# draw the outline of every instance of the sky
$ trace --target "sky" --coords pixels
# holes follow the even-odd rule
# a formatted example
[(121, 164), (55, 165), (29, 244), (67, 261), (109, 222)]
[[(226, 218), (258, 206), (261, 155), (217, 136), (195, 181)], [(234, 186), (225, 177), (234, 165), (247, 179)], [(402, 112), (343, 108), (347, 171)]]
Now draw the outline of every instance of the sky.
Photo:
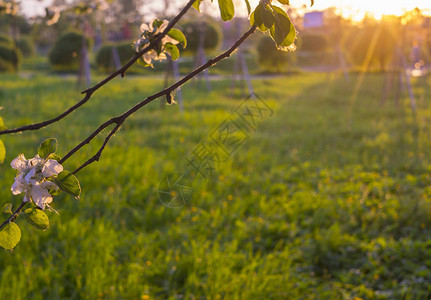
[[(393, 0), (389, 1), (377, 0), (315, 0), (315, 5), (311, 8), (304, 11), (321, 10), (330, 7), (337, 7), (337, 9), (342, 15), (359, 21), (367, 13), (371, 13), (374, 17), (379, 19), (384, 14), (391, 14), (400, 15), (406, 10), (411, 10), (417, 7), (421, 9), (429, 10), (427, 14), (431, 14), (431, 0), (416, 0), (412, 1), (406, 0), (401, 1)], [(22, 7), (27, 16), (33, 16), (39, 14), (44, 14), (44, 7), (50, 4), (52, 0), (21, 0)], [(308, 8), (310, 5), (310, 0), (291, 0), (291, 5), (297, 7), (301, 7), (305, 4)], [(246, 11), (244, 1), (238, 0), (233, 0), (241, 6), (237, 10), (242, 16)], [(207, 0), (207, 11), (214, 11), (214, 6), (217, 4), (212, 4)], [(187, 0), (170, 0), (176, 4), (187, 3)], [(259, 0), (249, 0), (253, 8), (258, 4)], [(277, 2), (274, 0), (273, 5)]]

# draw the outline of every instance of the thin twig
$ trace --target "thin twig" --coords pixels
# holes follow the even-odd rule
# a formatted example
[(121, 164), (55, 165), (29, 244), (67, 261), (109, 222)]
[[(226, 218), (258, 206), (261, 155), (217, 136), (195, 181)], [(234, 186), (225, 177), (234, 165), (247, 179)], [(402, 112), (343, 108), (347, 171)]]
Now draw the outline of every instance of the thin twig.
[(42, 122), (24, 126), (12, 129), (8, 129), (0, 131), (0, 135), (40, 129), (58, 121), (62, 119), (86, 103), (91, 97), (98, 89), (106, 84), (119, 75), (122, 77), (124, 77), (127, 70), (143, 55), (160, 43), (162, 39), (176, 24), (181, 18), (188, 10), (193, 4), (196, 0), (190, 0), (187, 4), (174, 19), (170, 22), (164, 31), (160, 34), (146, 47), (134, 55), (124, 66), (113, 73), (92, 87), (85, 90), (80, 93), (85, 94), (83, 99), (59, 115), (51, 119)]
[(97, 153), (83, 164), (71, 173), (74, 174), (75, 174), (90, 164), (94, 162), (99, 160), (101, 155), (103, 151), (110, 139), (121, 126), (123, 123), (125, 119), (123, 121), (118, 123), (111, 131), (105, 139), (104, 143), (102, 145)]
[(128, 117), (149, 103), (164, 95), (168, 95), (201, 72), (214, 65), (220, 61), (228, 57), (257, 29), (253, 25), (248, 31), (244, 33), (242, 37), (233, 45), (227, 50), (218, 56), (211, 59), (206, 63), (202, 65), (171, 86), (157, 93), (150, 96), (119, 116), (111, 119), (99, 126), (93, 133), (64, 156), (60, 163), (62, 164), (75, 153), (85, 145), (91, 142), (99, 133), (112, 124), (117, 124), (110, 132), (102, 145), (96, 154), (71, 173), (75, 174), (92, 163), (99, 160), (102, 153), (110, 139), (118, 130)]
[(11, 216), (0, 225), (0, 229), (4, 227), (4, 226), (10, 222), (14, 222), (18, 214), (24, 207), (27, 203), (28, 202), (22, 202), (19, 207), (15, 210)]

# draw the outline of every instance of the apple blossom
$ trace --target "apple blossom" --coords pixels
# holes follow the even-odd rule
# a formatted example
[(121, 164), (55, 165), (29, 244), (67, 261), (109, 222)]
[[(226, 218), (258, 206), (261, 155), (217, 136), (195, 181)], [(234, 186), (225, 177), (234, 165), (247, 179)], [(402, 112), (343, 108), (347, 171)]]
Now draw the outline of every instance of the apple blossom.
[(52, 202), (52, 197), (48, 190), (49, 189), (55, 190), (58, 189), (57, 185), (48, 179), (57, 175), (63, 171), (63, 166), (56, 161), (49, 159), (44, 159), (36, 155), (34, 158), (27, 160), (23, 154), (21, 154), (11, 162), (11, 167), (17, 170), (17, 176), (15, 177), (15, 181), (11, 188), (12, 193), (15, 195), (25, 193), (23, 202), (28, 202), (32, 201), (43, 210)]
[[(150, 43), (153, 38), (164, 31), (170, 22), (166, 20), (160, 21), (156, 19), (152, 23), (148, 24), (143, 23), (140, 27), (142, 33), (141, 38), (137, 40), (134, 44), (135, 49), (137, 52), (147, 47)], [(152, 61), (160, 61), (166, 59), (165, 48), (165, 44), (170, 43), (174, 45), (178, 44), (180, 42), (166, 35), (161, 39), (161, 45), (158, 51), (151, 49), (144, 54), (142, 58), (146, 65), (152, 66)]]

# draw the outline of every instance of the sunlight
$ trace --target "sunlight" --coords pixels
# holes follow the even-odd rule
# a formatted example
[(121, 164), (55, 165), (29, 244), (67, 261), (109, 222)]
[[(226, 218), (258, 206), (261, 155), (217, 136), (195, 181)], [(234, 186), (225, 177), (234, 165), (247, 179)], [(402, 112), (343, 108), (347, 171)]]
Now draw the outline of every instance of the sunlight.
[[(411, 10), (417, 7), (423, 10), (428, 10), (427, 15), (431, 9), (431, 2), (428, 0), (406, 1), (393, 1), (389, 3), (385, 1), (365, 0), (360, 1), (354, 0), (337, 0), (315, 1), (314, 7), (309, 7), (311, 1), (305, 0), (300, 1), (291, 1), (291, 5), (298, 8), (306, 4), (307, 8), (307, 11), (318, 10), (323, 10), (332, 7), (336, 7), (338, 12), (347, 18), (349, 18), (355, 21), (360, 21), (366, 15), (379, 19), (384, 15), (401, 15), (406, 11)], [(252, 6), (258, 4), (259, 0), (253, 0), (251, 1)]]
[(338, 11), (344, 16), (350, 18), (355, 21), (359, 21), (366, 15), (374, 17), (376, 19), (381, 19), (383, 15), (402, 15), (406, 11), (411, 10), (417, 7), (421, 9), (427, 10), (431, 9), (431, 2), (426, 0), (408, 1), (393, 1), (389, 3), (385, 1), (365, 0), (360, 1), (350, 0), (332, 0), (330, 1), (315, 1), (314, 9), (324, 9), (330, 7), (337, 7)]

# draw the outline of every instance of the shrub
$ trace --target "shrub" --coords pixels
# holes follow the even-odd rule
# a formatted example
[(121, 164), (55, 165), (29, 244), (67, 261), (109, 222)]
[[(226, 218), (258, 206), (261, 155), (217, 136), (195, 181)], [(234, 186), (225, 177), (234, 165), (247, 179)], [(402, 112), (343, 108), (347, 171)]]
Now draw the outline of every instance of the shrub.
[(17, 41), (17, 45), (23, 55), (27, 57), (34, 55), (35, 49), (33, 44), (31, 40), (27, 37), (23, 37)]
[(258, 60), (261, 65), (268, 71), (274, 71), (279, 72), (283, 71), (288, 64), (290, 57), (288, 53), (278, 50), (272, 38), (265, 34), (259, 41), (257, 49), (258, 53)]
[[(34, 47), (32, 41), (27, 37), (21, 37), (16, 43), (16, 45), (24, 56), (30, 56), (34, 54)], [(9, 45), (10, 47), (14, 47), (14, 43), (13, 39), (8, 36), (4, 35), (0, 35), (0, 43), (5, 45)]]
[(0, 72), (10, 72), (17, 71), (19, 65), (21, 61), (21, 54), (19, 50), (11, 44), (10, 43), (0, 42)]
[(131, 45), (131, 43), (122, 43), (124, 44), (113, 45), (115, 44), (108, 45), (104, 45), (98, 52), (96, 58), (96, 65), (106, 71), (112, 71), (116, 68), (113, 60), (113, 53), (112, 51), (114, 47), (117, 49), (119, 57), (121, 64), (125, 64), (135, 53), (135, 51)]
[(187, 46), (185, 51), (193, 53), (197, 52), (198, 48), (201, 30), (203, 27), (205, 31), (204, 50), (213, 50), (217, 48), (222, 39), (222, 33), (220, 28), (215, 24), (211, 22), (206, 21), (204, 22), (189, 22), (182, 25), (182, 30), (187, 39)]
[[(55, 66), (74, 67), (79, 65), (80, 60), (83, 37), (81, 34), (73, 32), (69, 32), (60, 37), (56, 42), (51, 50), (49, 54), (49, 60), (51, 64)], [(89, 44), (87, 39), (87, 45)]]
[(13, 40), (12, 42), (12, 39), (5, 35), (0, 35), (0, 43), (3, 44), (12, 44)]
[(323, 52), (327, 50), (329, 45), (328, 40), (323, 36), (315, 34), (306, 34), (308, 35), (303, 35), (300, 37), (299, 50), (303, 51), (312, 52)]
[(312, 33), (314, 34), (304, 34), (299, 36), (298, 45), (299, 50), (296, 54), (298, 64), (305, 66), (314, 66), (331, 65), (338, 64), (338, 61), (336, 59), (333, 47), (331, 49), (329, 42), (333, 40), (323, 35)]

